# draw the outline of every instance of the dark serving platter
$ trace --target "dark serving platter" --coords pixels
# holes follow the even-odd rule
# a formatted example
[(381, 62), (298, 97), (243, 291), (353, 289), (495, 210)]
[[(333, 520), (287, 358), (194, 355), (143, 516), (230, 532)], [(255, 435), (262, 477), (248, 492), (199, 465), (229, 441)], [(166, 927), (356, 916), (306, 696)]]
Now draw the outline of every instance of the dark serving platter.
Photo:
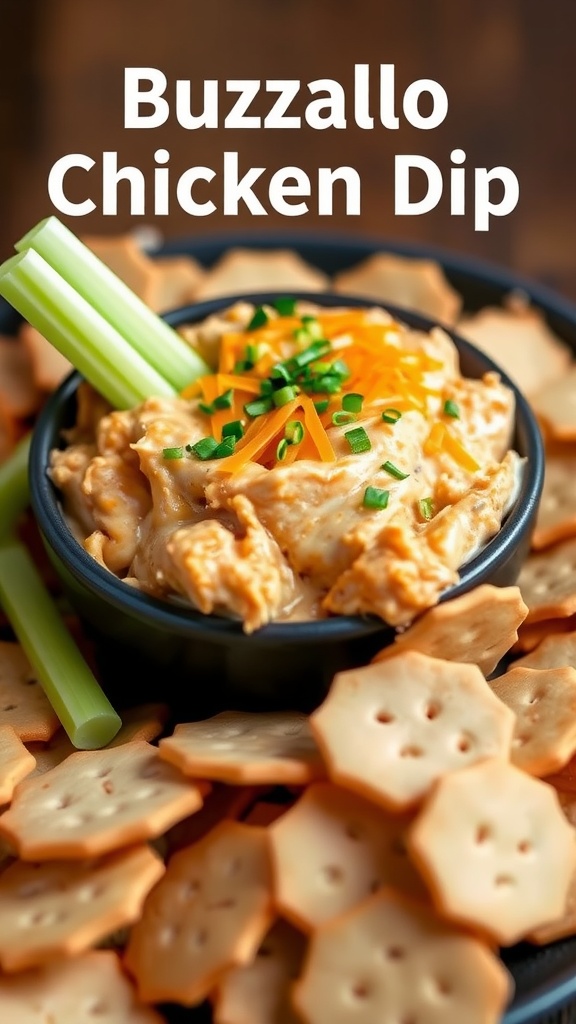
[[(172, 240), (152, 254), (157, 257), (186, 254), (193, 256), (208, 268), (230, 247), (248, 247), (266, 249), (291, 248), (308, 262), (329, 274), (348, 268), (377, 251), (385, 251), (413, 257), (435, 259), (441, 264), (450, 282), (463, 296), (466, 309), (472, 311), (487, 305), (498, 304), (511, 291), (521, 290), (543, 311), (551, 328), (576, 351), (576, 306), (548, 288), (498, 266), (437, 248), (388, 240), (329, 235), (280, 233), (276, 234), (235, 234)], [(523, 943), (503, 952), (503, 958), (515, 980), (517, 993), (501, 1024), (576, 1024), (576, 937), (540, 948)], [(170, 1006), (163, 1008), (169, 1024), (209, 1024), (210, 1014), (207, 1005), (193, 1010)], [(14, 333), (21, 318), (0, 299), (0, 333)]]

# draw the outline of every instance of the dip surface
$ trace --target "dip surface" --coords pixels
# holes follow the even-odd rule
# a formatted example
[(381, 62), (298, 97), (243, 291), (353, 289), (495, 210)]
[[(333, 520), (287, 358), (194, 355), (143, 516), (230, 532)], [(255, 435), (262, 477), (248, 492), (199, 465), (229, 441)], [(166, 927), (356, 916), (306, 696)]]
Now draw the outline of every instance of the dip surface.
[(61, 492), (70, 527), (88, 552), (116, 576), (156, 597), (182, 600), (202, 612), (239, 617), (248, 633), (272, 620), (309, 619), (334, 614), (375, 614), (394, 626), (405, 627), (458, 579), (458, 571), (498, 530), (514, 499), (521, 472), (521, 459), (510, 447), (514, 418), (514, 396), (495, 373), (478, 380), (461, 378), (455, 344), (440, 328), (426, 335), (397, 323), (382, 309), (326, 309), (300, 303), (285, 315), (240, 304), (185, 333), (216, 371), (173, 399), (151, 397), (134, 410), (112, 412), (86, 384), (80, 388), (77, 424), (67, 435), (68, 447), (52, 452), (50, 475)]

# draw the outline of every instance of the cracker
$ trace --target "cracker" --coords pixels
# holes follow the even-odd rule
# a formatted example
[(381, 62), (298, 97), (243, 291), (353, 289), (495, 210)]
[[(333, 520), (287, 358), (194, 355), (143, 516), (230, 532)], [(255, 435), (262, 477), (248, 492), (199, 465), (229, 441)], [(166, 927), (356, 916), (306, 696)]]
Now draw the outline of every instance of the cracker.
[(539, 506), (537, 520), (532, 539), (532, 548), (539, 550), (576, 535), (576, 452), (570, 449), (566, 451), (548, 452), (546, 458), (544, 486)]
[(330, 784), (321, 783), (309, 787), (294, 806), (270, 828), (275, 902), (281, 914), (303, 931), (312, 931), (338, 915), (351, 909), (370, 894), (386, 884), (408, 893), (425, 896), (425, 888), (407, 856), (404, 844), (404, 835), (410, 819), (405, 815), (388, 815), (364, 799)]
[(202, 809), (179, 822), (168, 831), (166, 837), (169, 854), (195, 843), (204, 836), (222, 820), (239, 820), (264, 790), (257, 787), (233, 787), (216, 783), (204, 802)]
[(538, 927), (563, 913), (576, 858), (575, 832), (565, 819), (553, 788), (501, 759), (491, 759), (443, 777), (408, 833), (408, 848), (429, 885), (436, 908), (448, 918), (463, 925), (480, 930), (502, 945), (511, 945)]
[(325, 758), (331, 780), (393, 810), (407, 809), (423, 799), (435, 781), (448, 772), (491, 756), (509, 755), (515, 716), (493, 694), (477, 666), (451, 663), (416, 652), (407, 651), (382, 662), (337, 674), (325, 702), (311, 717), (311, 727)]
[(572, 357), (570, 350), (549, 328), (542, 314), (525, 303), (517, 302), (507, 308), (487, 307), (472, 315), (463, 318), (457, 325), (457, 332), (473, 343), (493, 359), (496, 364), (502, 368), (525, 394), (532, 396), (545, 385), (564, 377)]
[(132, 234), (110, 236), (83, 236), (82, 240), (102, 262), (106, 264), (120, 279), (149, 306), (154, 292), (155, 264), (142, 249)]
[(300, 1019), (291, 1007), (290, 994), (292, 984), (299, 975), (304, 953), (305, 938), (285, 921), (279, 920), (273, 926), (264, 939), (251, 964), (229, 970), (217, 988), (213, 1013), (214, 1024), (299, 1024)]
[(245, 823), (255, 826), (265, 827), (271, 825), (280, 818), (283, 817), (291, 805), (287, 803), (276, 803), (262, 800), (256, 802), (244, 818)]
[(0, 336), (0, 402), (10, 417), (25, 418), (35, 413), (39, 409), (41, 396), (35, 383), (29, 358), (25, 348), (14, 339)]
[(0, 977), (0, 1019), (8, 1024), (96, 1024), (159, 1024), (165, 1024), (164, 1018), (150, 1008), (143, 1006), (136, 997), (133, 987), (123, 971), (117, 954), (111, 951), (92, 951), (72, 960), (52, 964), (20, 975)]
[(150, 292), (150, 305), (152, 309), (160, 313), (186, 305), (193, 301), (205, 275), (205, 271), (197, 261), (189, 256), (183, 255), (177, 256), (164, 256), (154, 261), (154, 272)]
[(518, 582), (523, 598), (529, 610), (526, 620), (527, 624), (535, 623), (546, 619), (565, 618), (576, 613), (576, 537), (559, 543), (549, 550), (530, 554), (522, 567)]
[(325, 775), (323, 764), (310, 730), (307, 716), (294, 712), (268, 712), (262, 713), (224, 712), (204, 721), (178, 724), (173, 735), (160, 741), (159, 749), (160, 757), (172, 763), (187, 775), (235, 784), (304, 784)]
[(115, 853), (98, 861), (28, 863), (17, 861), (7, 868), (0, 877), (0, 963), (4, 971), (13, 972), (35, 967), (55, 959), (78, 955), (116, 930), (131, 924), (138, 919), (147, 894), (164, 873), (164, 864), (146, 845)]
[(21, 647), (16, 643), (0, 641), (0, 721), (13, 727), (18, 736), (25, 742), (32, 741), (47, 741), (53, 736), (60, 724), (56, 715), (35, 676), (32, 668)]
[(373, 660), (378, 661), (391, 657), (405, 650), (416, 650), (428, 655), (462, 663), (476, 663), (485, 675), (489, 675), (517, 639), (517, 631), (526, 616), (528, 610), (521, 597), (518, 587), (501, 588), (490, 585), (482, 585), (463, 595), (436, 606), (423, 614), (420, 619), (404, 632), (397, 635), (394, 643), (380, 651)]
[(518, 629), (518, 639), (510, 650), (510, 654), (526, 654), (535, 650), (546, 638), (572, 632), (576, 623), (576, 615), (563, 618), (546, 619), (526, 625), (525, 623)]
[(513, 667), (517, 668), (521, 667), (542, 669), (547, 668), (558, 668), (569, 666), (576, 668), (576, 631), (571, 631), (560, 635), (556, 634), (545, 637), (534, 650), (522, 658), (515, 661)]
[(11, 726), (0, 725), (0, 807), (11, 800), (16, 786), (20, 782), (33, 771), (36, 762), (32, 754), (28, 751)]
[(243, 293), (273, 291), (285, 291), (289, 294), (293, 291), (323, 291), (327, 289), (329, 281), (325, 274), (308, 264), (292, 250), (263, 250), (236, 248), (229, 249), (207, 273), (197, 290), (195, 296), (196, 301)]
[(26, 860), (69, 859), (100, 855), (127, 845), (158, 836), (177, 821), (192, 813), (202, 805), (201, 791), (171, 766), (160, 760), (154, 747), (142, 741), (104, 750), (76, 752), (52, 770), (21, 785), (8, 811), (0, 817), (0, 833), (14, 843), (21, 857)]
[(367, 258), (351, 269), (341, 272), (334, 277), (333, 286), (336, 292), (369, 298), (413, 310), (448, 325), (454, 325), (462, 307), (462, 298), (450, 285), (439, 263), (431, 260), (419, 259), (386, 253), (377, 253)]
[(576, 366), (572, 366), (559, 378), (537, 392), (532, 398), (532, 406), (543, 426), (545, 434), (553, 440), (564, 441), (576, 441)]
[(36, 387), (43, 392), (53, 392), (73, 370), (71, 362), (65, 357), (34, 327), (27, 323), (22, 323), (18, 336), (27, 354), (31, 365), (33, 377)]
[(576, 670), (569, 667), (554, 669), (537, 669), (514, 666), (510, 671), (494, 680), (490, 684), (493, 691), (514, 713), (516, 717), (511, 755), (512, 762), (530, 774), (542, 777), (560, 770), (576, 752)]
[(224, 821), (197, 843), (173, 856), (164, 877), (148, 898), (142, 918), (133, 928), (126, 955), (126, 964), (136, 979), (141, 997), (147, 1002), (176, 1001), (188, 1006), (200, 1003), (212, 990), (226, 970), (252, 961), (272, 921), (272, 905), (267, 830)]
[(302, 977), (295, 987), (293, 1001), (297, 1010), (308, 1024), (415, 1024), (497, 1024), (512, 992), (512, 981), (500, 960), (477, 938), (461, 933), (429, 910), (388, 890), (376, 894), (349, 913), (319, 930), (312, 938)]

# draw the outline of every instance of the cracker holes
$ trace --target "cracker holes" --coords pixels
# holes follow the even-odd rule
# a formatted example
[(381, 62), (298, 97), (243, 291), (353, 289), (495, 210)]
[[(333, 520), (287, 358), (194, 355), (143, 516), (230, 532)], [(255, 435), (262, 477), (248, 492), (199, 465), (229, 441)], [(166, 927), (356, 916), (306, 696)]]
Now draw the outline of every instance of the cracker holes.
[(206, 909), (209, 911), (220, 910), (226, 910), (233, 909), (236, 905), (236, 900), (231, 897), (224, 897), (224, 898), (206, 905)]
[(351, 994), (354, 1000), (359, 1002), (363, 1002), (371, 996), (372, 992), (371, 986), (365, 981), (357, 981), (351, 988)]
[(532, 843), (528, 840), (523, 840), (518, 843), (517, 848), (518, 853), (522, 855), (526, 855), (532, 852), (533, 848)]
[(344, 874), (340, 866), (336, 865), (328, 865), (322, 868), (322, 875), (327, 882), (332, 885), (338, 885), (344, 880)]
[(394, 944), (384, 948), (383, 953), (385, 960), (392, 962), (398, 962), (404, 960), (406, 953), (403, 947)]
[(458, 752), (463, 753), (469, 753), (472, 747), (472, 740), (467, 734), (463, 734), (458, 737), (456, 744), (456, 748)]
[(104, 1000), (100, 999), (87, 1008), (87, 1015), (93, 1017), (102, 1017), (108, 1015), (110, 1007)]
[(442, 710), (441, 704), (437, 702), (431, 701), (425, 706), (424, 711), (424, 716), (427, 720), (432, 721), (436, 719), (440, 714)]
[(515, 879), (510, 875), (504, 874), (500, 874), (495, 876), (494, 881), (494, 886), (501, 889), (505, 888), (509, 888), (515, 885)]
[(187, 902), (196, 897), (200, 890), (200, 882), (195, 879), (191, 879), (183, 884), (180, 889), (180, 897), (183, 902)]
[(390, 713), (384, 709), (379, 711), (375, 713), (374, 717), (376, 722), (380, 724), (392, 724), (395, 720), (395, 716)]
[(23, 915), (20, 919), (20, 926), (26, 928), (50, 928), (64, 920), (67, 916), (65, 911), (47, 910), (38, 910), (28, 915)]
[(416, 759), (422, 757), (424, 753), (421, 747), (414, 745), (406, 745), (400, 749), (399, 754), (400, 758), (412, 758)]
[(0, 709), (4, 712), (9, 712), (13, 711), (17, 709), (17, 705), (13, 704), (9, 704), (4, 706)]
[(345, 835), (350, 839), (357, 842), (362, 840), (363, 836), (362, 830), (358, 824), (354, 823), (348, 823), (345, 828)]
[(528, 705), (534, 705), (539, 703), (542, 699), (544, 695), (541, 691), (536, 691), (533, 695), (524, 702)]
[(489, 826), (485, 824), (482, 824), (477, 827), (475, 835), (475, 843), (478, 845), (483, 845), (492, 838), (492, 832)]
[(195, 949), (202, 950), (206, 945), (209, 938), (209, 933), (207, 929), (203, 928), (195, 931), (190, 937), (190, 946)]
[(447, 998), (453, 994), (453, 986), (447, 979), (440, 977), (436, 977), (431, 979), (434, 990), (439, 996)]

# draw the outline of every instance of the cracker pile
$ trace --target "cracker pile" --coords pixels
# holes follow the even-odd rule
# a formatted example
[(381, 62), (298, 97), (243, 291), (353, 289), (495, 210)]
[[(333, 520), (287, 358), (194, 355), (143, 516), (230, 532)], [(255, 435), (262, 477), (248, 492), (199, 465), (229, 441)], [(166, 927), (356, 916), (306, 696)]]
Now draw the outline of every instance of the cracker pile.
[(548, 942), (576, 931), (576, 668), (576, 637), (552, 637), (497, 679), (485, 680), (495, 661), (515, 643), (526, 610), (517, 588), (481, 588), (425, 615), (368, 666), (338, 673), (323, 704), (313, 714), (225, 712), (203, 722), (180, 723), (165, 736), (166, 708), (159, 704), (130, 709), (114, 742), (102, 751), (74, 752), (61, 731), (42, 741), (36, 739), (43, 712), (19, 647), (5, 644), (3, 687), (13, 724), (0, 726), (0, 787), (5, 808), (0, 817), (0, 1019), (16, 1024), (83, 1024), (95, 1018), (114, 1024), (161, 1024), (165, 1002), (191, 1007), (210, 999), (214, 1024), (399, 1024), (498, 1024), (512, 995), (512, 982), (495, 949), (521, 941)]

